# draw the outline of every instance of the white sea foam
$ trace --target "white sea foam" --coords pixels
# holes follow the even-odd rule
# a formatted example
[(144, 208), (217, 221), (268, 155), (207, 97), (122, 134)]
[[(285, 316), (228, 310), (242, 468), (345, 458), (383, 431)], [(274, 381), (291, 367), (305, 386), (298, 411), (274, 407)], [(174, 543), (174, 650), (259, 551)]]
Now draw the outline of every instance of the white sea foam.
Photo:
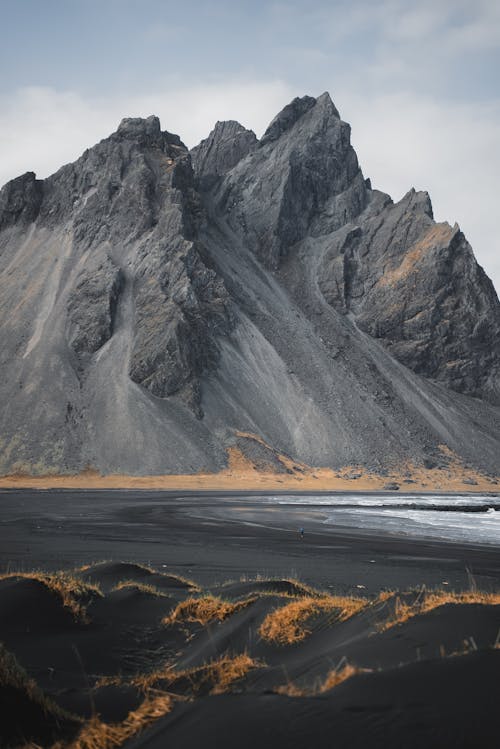
[(401, 536), (413, 536), (461, 542), (500, 545), (500, 496), (476, 495), (472, 497), (433, 495), (357, 495), (284, 496), (268, 497), (266, 501), (275, 504), (299, 505), (311, 507), (320, 506), (326, 524), (342, 527), (361, 528), (368, 531), (381, 531)]

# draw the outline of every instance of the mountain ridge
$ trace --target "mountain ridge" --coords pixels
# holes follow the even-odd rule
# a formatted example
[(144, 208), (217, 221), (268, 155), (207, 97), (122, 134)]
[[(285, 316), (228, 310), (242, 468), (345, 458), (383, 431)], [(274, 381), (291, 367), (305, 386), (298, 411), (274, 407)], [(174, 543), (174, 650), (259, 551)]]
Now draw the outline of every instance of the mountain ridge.
[(438, 445), (445, 444), (463, 461), (489, 472), (497, 472), (500, 452), (500, 306), (494, 290), (459, 228), (434, 223), (429, 195), (412, 191), (396, 204), (364, 178), (350, 141), (350, 130), (328, 95), (293, 100), (271, 123), (261, 140), (237, 122), (221, 123), (191, 152), (154, 117), (124, 119), (116, 132), (44, 181), (28, 173), (8, 183), (0, 192), (1, 395), (5, 404), (0, 425), (2, 473), (79, 472), (89, 465), (104, 473), (155, 474), (221, 470), (238, 431), (257, 434), (276, 450), (309, 465), (333, 467), (357, 463), (375, 471), (405, 461), (443, 460)]

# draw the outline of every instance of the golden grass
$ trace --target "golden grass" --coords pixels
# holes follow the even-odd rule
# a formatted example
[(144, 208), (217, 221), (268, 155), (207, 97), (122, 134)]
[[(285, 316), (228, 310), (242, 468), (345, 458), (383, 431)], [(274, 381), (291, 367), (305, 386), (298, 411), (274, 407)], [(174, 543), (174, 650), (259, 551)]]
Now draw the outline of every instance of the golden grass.
[(25, 693), (29, 700), (40, 706), (46, 714), (50, 713), (55, 716), (77, 722), (81, 722), (79, 718), (65, 711), (43, 693), (35, 681), (27, 673), (17, 660), (13, 654), (6, 650), (2, 643), (0, 643), (0, 686), (5, 687), (10, 687)]
[(226, 692), (230, 686), (248, 673), (252, 669), (262, 666), (263, 664), (251, 658), (246, 652), (232, 658), (225, 656), (208, 664), (208, 672), (214, 684), (210, 694), (214, 695)]
[[(446, 469), (426, 469), (422, 466), (406, 462), (396, 465), (391, 463), (385, 466), (386, 472), (379, 475), (358, 465), (347, 465), (337, 469), (307, 466), (296, 462), (284, 455), (277, 453), (257, 435), (236, 431), (235, 436), (251, 438), (269, 448), (283, 465), (290, 469), (291, 473), (275, 473), (260, 468), (234, 447), (228, 449), (228, 466), (217, 473), (197, 473), (181, 475), (164, 475), (134, 476), (118, 474), (103, 475), (97, 471), (89, 469), (75, 475), (32, 475), (22, 473), (0, 476), (0, 488), (105, 488), (155, 489), (250, 490), (298, 489), (302, 490), (371, 491), (384, 490), (385, 485), (392, 482), (403, 483), (405, 478), (413, 478), (412, 491), (431, 492), (437, 491), (484, 492), (496, 491), (500, 483), (500, 476), (495, 478), (463, 465), (458, 457), (445, 446), (439, 446), (443, 455), (449, 459)], [(472, 485), (468, 483), (472, 478), (476, 483)]]
[(177, 670), (172, 664), (167, 664), (162, 668), (152, 672), (137, 675), (129, 681), (125, 681), (120, 677), (103, 677), (96, 682), (95, 688), (112, 685), (117, 686), (126, 684), (138, 688), (146, 694), (160, 691), (176, 698), (182, 698), (176, 690), (176, 686), (185, 681), (188, 691), (194, 696), (203, 691), (213, 694), (223, 694), (236, 681), (244, 676), (247, 672), (264, 664), (252, 658), (245, 652), (238, 655), (225, 654), (203, 665), (187, 669)]
[[(107, 564), (115, 564), (117, 560), (109, 559), (99, 559), (89, 563), (85, 563), (73, 569), (75, 573), (87, 571), (94, 568), (98, 568)], [(143, 563), (135, 562), (123, 561), (122, 559), (121, 563), (134, 566), (151, 574), (157, 574), (157, 571), (149, 565)]]
[(349, 618), (369, 604), (368, 600), (360, 597), (346, 596), (323, 595), (318, 597), (309, 597), (301, 598), (271, 612), (266, 616), (259, 629), (259, 635), (264, 640), (281, 645), (290, 645), (304, 640), (311, 631), (306, 625), (311, 618), (322, 611), (333, 611), (338, 610), (338, 620), (342, 621)]
[(184, 576), (178, 574), (174, 574), (166, 572), (167, 573), (162, 572), (158, 572), (155, 574), (159, 574), (176, 580), (184, 584), (189, 588), (191, 592), (201, 592), (202, 588), (198, 584), (192, 580)]
[(143, 593), (157, 597), (161, 597), (165, 598), (169, 596), (168, 595), (156, 587), (152, 585), (132, 580), (123, 580), (113, 587), (111, 591), (117, 591), (125, 589), (134, 589), (139, 592)]
[(379, 631), (384, 631), (392, 627), (403, 623), (415, 616), (426, 613), (438, 607), (448, 604), (453, 604), (457, 605), (466, 604), (500, 605), (500, 593), (489, 593), (476, 590), (457, 592), (438, 589), (439, 590), (422, 591), (417, 597), (413, 603), (407, 603), (401, 600), (399, 596), (396, 597), (394, 612), (388, 619), (379, 626)]
[(356, 667), (346, 663), (343, 667), (329, 671), (324, 680), (316, 684), (312, 688), (304, 687), (300, 687), (293, 682), (277, 687), (274, 691), (278, 694), (294, 697), (316, 696), (320, 694), (324, 694), (353, 676), (358, 674), (367, 672), (369, 670)]
[[(328, 594), (326, 591), (317, 589), (293, 577), (287, 577), (277, 578), (258, 574), (252, 577), (245, 575), (240, 576), (238, 582), (250, 584), (254, 584), (269, 583), (270, 587), (266, 590), (257, 588), (245, 592), (245, 597), (257, 597), (274, 596), (294, 599), (301, 596), (308, 597), (316, 597), (321, 598)], [(294, 587), (294, 590), (290, 591), (275, 589), (271, 587), (274, 584), (278, 585), (284, 583), (288, 583)], [(229, 580), (223, 583), (222, 587), (230, 586), (235, 584), (236, 580)]]
[(192, 691), (195, 696), (208, 688), (211, 695), (223, 694), (228, 691), (232, 684), (240, 679), (253, 669), (264, 665), (250, 657), (246, 652), (235, 656), (225, 655), (199, 667), (175, 673), (176, 679), (186, 678), (191, 686)]
[(63, 604), (63, 606), (70, 610), (76, 620), (84, 623), (88, 622), (86, 606), (81, 600), (82, 598), (93, 597), (103, 597), (103, 593), (98, 585), (85, 582), (76, 577), (70, 573), (62, 571), (52, 572), (54, 573), (35, 571), (26, 572), (18, 572), (0, 573), (0, 580), (11, 578), (20, 578), (37, 581), (43, 584), (51, 591), (59, 596)]
[(70, 742), (58, 742), (50, 749), (111, 749), (122, 746), (124, 742), (135, 736), (152, 723), (166, 714), (171, 710), (174, 704), (174, 699), (169, 695), (162, 694), (158, 696), (147, 697), (136, 710), (130, 712), (125, 720), (119, 723), (107, 724), (103, 722), (97, 717), (93, 717), (86, 722), (74, 740)]
[(172, 612), (172, 613), (162, 619), (162, 624), (169, 626), (175, 624), (189, 622), (196, 622), (202, 625), (205, 625), (212, 621), (222, 621), (255, 601), (255, 597), (236, 602), (225, 601), (218, 596), (207, 595), (199, 598), (190, 598), (180, 602)]
[[(167, 577), (176, 580), (190, 588), (192, 592), (199, 592), (201, 589), (197, 583), (190, 579), (181, 575), (168, 572), (160, 571), (152, 567), (152, 566), (136, 562), (124, 562), (124, 564), (130, 564), (152, 575)], [(73, 572), (77, 574), (113, 562), (113, 560), (99, 560), (94, 562), (84, 564), (74, 569)]]
[(322, 694), (329, 691), (353, 676), (362, 673), (366, 672), (370, 669), (364, 669), (353, 666), (347, 663), (342, 669), (334, 669), (329, 672), (319, 687), (318, 693)]

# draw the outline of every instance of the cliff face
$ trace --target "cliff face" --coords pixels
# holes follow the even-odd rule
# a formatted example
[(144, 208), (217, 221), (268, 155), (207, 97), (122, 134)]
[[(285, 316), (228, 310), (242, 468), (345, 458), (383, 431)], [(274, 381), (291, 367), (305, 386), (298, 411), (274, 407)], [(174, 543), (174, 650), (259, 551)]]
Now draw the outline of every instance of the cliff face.
[(327, 94), (294, 100), (274, 119), (261, 140), (236, 122), (220, 123), (190, 154), (177, 136), (161, 131), (158, 118), (124, 120), (116, 132), (44, 181), (29, 173), (7, 184), (0, 193), (0, 324), (2, 337), (0, 395), (5, 406), (0, 417), (1, 471), (75, 471), (91, 465), (101, 470), (131, 473), (185, 472), (223, 467), (226, 450), (238, 430), (259, 434), (273, 447), (314, 466), (361, 463), (371, 468), (437, 455), (439, 444), (446, 444), (463, 459), (491, 471), (497, 470), (500, 451), (500, 306), (494, 290), (459, 228), (435, 223), (428, 194), (411, 191), (396, 205), (364, 179), (350, 142), (350, 132)]

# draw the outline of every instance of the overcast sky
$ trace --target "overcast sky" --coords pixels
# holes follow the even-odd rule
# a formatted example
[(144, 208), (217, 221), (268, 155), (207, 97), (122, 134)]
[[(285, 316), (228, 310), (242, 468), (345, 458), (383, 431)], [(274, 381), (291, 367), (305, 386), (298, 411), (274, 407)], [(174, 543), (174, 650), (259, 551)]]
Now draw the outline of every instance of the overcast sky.
[(498, 227), (500, 188), (500, 0), (293, 0), (285, 2), (175, 0), (0, 0), (0, 184), (30, 169), (43, 178), (115, 129), (122, 117), (159, 114), (163, 128), (177, 133), (191, 147), (207, 134), (217, 119), (237, 119), (260, 135), (274, 115), (294, 96), (329, 91), (343, 118), (352, 124), (352, 140), (365, 175), (397, 201), (412, 186), (430, 191), (436, 219), (458, 222), (473, 246), (478, 259), (500, 290), (500, 233)]

